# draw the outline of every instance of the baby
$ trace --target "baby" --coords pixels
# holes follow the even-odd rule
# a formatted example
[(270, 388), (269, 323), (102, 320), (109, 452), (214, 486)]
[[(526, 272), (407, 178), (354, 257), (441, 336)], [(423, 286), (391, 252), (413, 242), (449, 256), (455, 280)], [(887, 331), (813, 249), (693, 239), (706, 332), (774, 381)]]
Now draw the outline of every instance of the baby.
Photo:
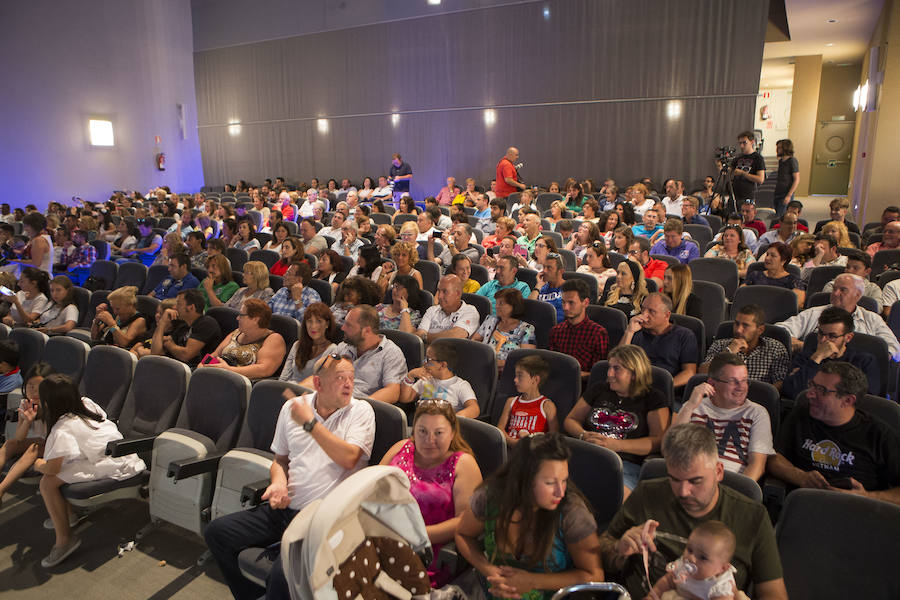
[(667, 600), (685, 599), (690, 600), (705, 600), (709, 599), (734, 600), (738, 594), (733, 575), (736, 569), (730, 564), (735, 548), (736, 540), (734, 535), (725, 524), (719, 521), (712, 520), (698, 524), (691, 533), (682, 557), (667, 565), (667, 573), (657, 582), (648, 598)]

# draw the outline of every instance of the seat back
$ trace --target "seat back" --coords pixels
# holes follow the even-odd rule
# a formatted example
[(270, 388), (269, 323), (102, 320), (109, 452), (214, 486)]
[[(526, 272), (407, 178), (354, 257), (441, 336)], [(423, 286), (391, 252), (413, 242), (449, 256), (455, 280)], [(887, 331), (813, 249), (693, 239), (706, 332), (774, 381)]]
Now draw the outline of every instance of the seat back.
[(88, 352), (79, 388), (81, 395), (90, 398), (105, 410), (109, 419), (118, 420), (124, 402), (131, 385), (137, 361), (135, 355), (128, 351), (112, 345), (103, 345), (95, 347)]
[(491, 306), (490, 301), (487, 297), (472, 293), (462, 293), (462, 299), (463, 301), (475, 307), (479, 314), (479, 319), (482, 323), (486, 317), (491, 314)]
[(326, 281), (312, 278), (305, 284), (316, 291), (319, 295), (323, 303), (329, 306), (332, 304), (332, 287), (330, 283)]
[(41, 361), (48, 363), (53, 367), (54, 371), (68, 376), (77, 385), (81, 382), (83, 373), (90, 348), (88, 344), (74, 338), (66, 336), (53, 336), (46, 341), (42, 352)]
[(298, 396), (309, 391), (295, 383), (269, 379), (257, 382), (253, 387), (249, 399), (249, 406), (237, 442), (237, 447), (254, 449), (269, 452), (274, 438), (276, 424), (280, 412), (286, 400), (283, 394), (287, 390)]
[(76, 286), (73, 288), (74, 296), (74, 301), (78, 310), (79, 318), (76, 327), (89, 327), (92, 319), (91, 312), (91, 292), (85, 288)]
[[(663, 394), (671, 411), (674, 403), (674, 385), (672, 375), (664, 369), (656, 366), (651, 366), (651, 386)], [(609, 360), (600, 360), (592, 366), (586, 389), (589, 388), (606, 380), (609, 364)]]
[[(757, 482), (750, 478), (735, 472), (725, 470), (722, 484), (732, 489), (757, 502), (762, 502), (762, 491)], [(662, 478), (668, 476), (664, 458), (654, 458), (647, 460), (643, 463), (639, 477), (639, 480)]]
[(739, 280), (738, 270), (736, 264), (729, 260), (721, 258), (697, 258), (690, 262), (688, 266), (691, 270), (693, 280), (697, 280), (708, 281), (718, 283), (723, 286), (727, 298), (732, 299), (737, 289)]
[(699, 319), (686, 315), (682, 315), (673, 313), (670, 318), (674, 324), (690, 329), (697, 341), (698, 350), (697, 365), (703, 362), (706, 352), (706, 336), (704, 323)]
[(568, 280), (573, 279), (579, 279), (583, 281), (587, 284), (589, 291), (590, 304), (597, 304), (599, 295), (598, 284), (597, 278), (590, 274), (586, 273), (572, 272), (566, 271), (563, 275), (564, 279)]
[(19, 352), (19, 368), (21, 373), (27, 373), (34, 364), (38, 362), (43, 354), (44, 348), (49, 338), (45, 334), (41, 333), (36, 330), (23, 327), (16, 327), (10, 332), (9, 337), (18, 344)]
[(553, 202), (558, 201), (565, 203), (565, 199), (562, 195), (558, 193), (545, 192), (539, 194), (535, 200), (535, 205), (540, 213), (549, 210)]
[[(783, 327), (768, 323), (766, 323), (762, 336), (770, 338), (780, 342), (790, 353), (791, 343), (791, 337), (789, 332)], [(730, 320), (721, 322), (716, 331), (715, 339), (732, 338), (734, 337), (733, 321)]]
[(158, 307), (161, 303), (161, 300), (147, 295), (139, 295), (136, 297), (137, 303), (137, 311), (142, 314), (146, 315), (152, 319), (155, 315)]
[[(888, 388), (891, 354), (886, 341), (879, 337), (854, 331), (853, 337), (847, 345), (855, 351), (870, 353), (878, 366), (877, 371), (880, 376), (878, 391), (879, 395), (886, 396)], [(804, 340), (803, 353), (809, 356), (814, 352), (818, 342), (816, 334), (814, 332), (807, 335)]]
[(525, 313), (522, 318), (522, 320), (533, 325), (535, 329), (536, 347), (543, 349), (549, 349), (549, 335), (550, 331), (557, 323), (557, 315), (556, 308), (549, 303), (539, 300), (529, 299), (525, 299)]
[(142, 290), (138, 293), (148, 294), (154, 290), (158, 284), (169, 276), (168, 265), (153, 265), (148, 270), (146, 280)]
[[(269, 328), (273, 331), (281, 335), (284, 340), (286, 349), (285, 358), (288, 352), (295, 342), (299, 339), (300, 331), (300, 324), (295, 318), (278, 314), (273, 314), (271, 320)], [(284, 363), (284, 358), (274, 374), (276, 376), (280, 373)]]
[(489, 279), (489, 274), (487, 268), (482, 265), (478, 264), (472, 264), (471, 269), (471, 273), (470, 277), (481, 285), (484, 285)]
[[(133, 377), (119, 414), (118, 427), (125, 438), (158, 434), (174, 426), (179, 415), (191, 376), (190, 370), (185, 363), (167, 357), (150, 355), (143, 357), (134, 368)], [(131, 354), (121, 349), (105, 346), (94, 348), (89, 356), (88, 372), (101, 371), (111, 364), (127, 365), (123, 355), (106, 351), (112, 349)], [(115, 394), (120, 392), (124, 384), (120, 383), (112, 394), (109, 406), (113, 405)], [(99, 359), (92, 359), (95, 350), (105, 350), (98, 355)], [(94, 385), (94, 381), (86, 381), (85, 390)]]
[(230, 262), (232, 271), (243, 271), (243, 266), (248, 260), (248, 256), (247, 252), (241, 249), (233, 247), (227, 247), (225, 253), (226, 256)]
[(493, 349), (489, 345), (465, 339), (444, 338), (441, 343), (448, 343), (455, 350), (457, 357), (456, 375), (469, 382), (475, 393), (482, 414), (488, 414), (496, 386), (497, 376), (496, 355)]
[(251, 385), (249, 379), (241, 375), (223, 369), (203, 368), (194, 372), (190, 380), (182, 409), (178, 418), (177, 427), (199, 433), (212, 441), (217, 451), (225, 451), (233, 447), (237, 439), (249, 401)]
[(569, 355), (544, 349), (518, 349), (510, 352), (497, 384), (497, 389), (490, 413), (490, 422), (497, 424), (507, 398), (517, 395), (514, 380), (516, 363), (525, 356), (538, 355), (546, 361), (550, 368), (550, 373), (546, 382), (541, 383), (541, 392), (555, 403), (557, 411), (557, 420), (561, 430), (565, 418), (580, 396), (580, 366), (577, 360)]
[(432, 294), (436, 293), (437, 288), (441, 275), (440, 266), (434, 262), (426, 260), (418, 260), (414, 266), (415, 269), (419, 271), (422, 276), (423, 283), (422, 288)]
[(251, 261), (258, 261), (264, 263), (269, 270), (281, 258), (279, 253), (271, 250), (255, 250), (247, 257)]
[(406, 414), (399, 406), (368, 398), (366, 400), (372, 407), (375, 413), (375, 435), (369, 465), (377, 465), (392, 446), (402, 439), (409, 437), (409, 431)]
[(402, 350), (407, 365), (407, 369), (410, 370), (423, 366), (425, 359), (425, 350), (423, 341), (417, 335), (397, 330), (390, 329), (388, 330), (380, 330), (379, 333), (384, 335), (388, 339), (395, 343)]
[(506, 462), (508, 453), (506, 441), (502, 432), (493, 425), (474, 419), (459, 417), (460, 431), (463, 438), (472, 449), (475, 458), (481, 471), (482, 477), (486, 479), (500, 468)]
[(900, 249), (875, 251), (872, 262), (872, 270), (869, 278), (874, 281), (882, 271), (884, 271), (886, 266), (899, 262), (900, 262)]
[(207, 310), (206, 315), (211, 317), (216, 320), (223, 335), (225, 335), (237, 329), (237, 319), (239, 311), (229, 307), (222, 306), (218, 307), (212, 307)]
[(124, 286), (135, 286), (139, 292), (144, 289), (144, 285), (147, 277), (148, 269), (144, 264), (137, 262), (127, 262), (119, 266), (118, 272), (112, 289), (117, 289)]
[[(748, 386), (747, 398), (765, 408), (769, 416), (773, 437), (780, 425), (781, 413), (781, 403), (779, 390), (772, 385), (767, 383), (751, 379)], [(699, 374), (691, 377), (688, 381), (685, 386), (682, 402), (686, 403), (695, 387), (699, 384), (707, 381), (710, 376), (705, 374)]]
[(566, 436), (565, 441), (570, 450), (569, 469), (570, 480), (582, 492), (589, 502), (596, 518), (599, 532), (605, 530), (621, 506), (624, 492), (622, 459), (613, 450)]
[(842, 266), (819, 266), (812, 269), (810, 273), (806, 291), (806, 295), (812, 295), (821, 291), (828, 282), (844, 272), (845, 268)]
[(106, 260), (97, 260), (90, 266), (90, 276), (99, 281), (97, 289), (112, 289), (117, 277), (119, 267), (117, 263)]
[(677, 258), (666, 254), (662, 254), (652, 253), (649, 257), (666, 262), (670, 266), (681, 264), (681, 261)]
[(791, 600), (810, 600), (841, 595), (838, 591), (843, 590), (850, 596), (872, 600), (886, 600), (900, 598), (900, 580), (888, 575), (895, 566), (894, 552), (900, 535), (900, 507), (887, 502), (834, 491), (807, 489), (799, 489), (788, 495), (776, 527), (776, 538), (781, 559), (787, 591)]
[(691, 238), (696, 242), (698, 248), (705, 248), (708, 243), (712, 240), (713, 235), (713, 231), (711, 227), (703, 224), (684, 224), (684, 231), (690, 234)]
[(797, 295), (791, 290), (781, 287), (765, 285), (750, 285), (739, 288), (735, 294), (730, 313), (730, 319), (734, 318), (740, 308), (750, 304), (757, 304), (764, 309), (767, 321), (774, 322), (780, 322), (798, 314)]
[(97, 260), (109, 260), (110, 256), (110, 246), (108, 242), (104, 240), (94, 240), (89, 243), (97, 250)]
[(726, 317), (726, 310), (727, 302), (724, 289), (719, 283), (699, 281), (693, 281), (692, 288), (693, 293), (700, 299), (702, 310), (702, 319), (705, 329), (707, 346), (712, 342), (714, 334), (718, 326)]
[(589, 305), (586, 309), (586, 313), (589, 319), (604, 327), (607, 331), (610, 348), (615, 347), (619, 342), (623, 336), (628, 323), (626, 315), (621, 311), (615, 308), (597, 305)]
[(534, 290), (537, 286), (537, 270), (521, 267), (517, 270), (516, 279), (528, 285), (531, 290)]

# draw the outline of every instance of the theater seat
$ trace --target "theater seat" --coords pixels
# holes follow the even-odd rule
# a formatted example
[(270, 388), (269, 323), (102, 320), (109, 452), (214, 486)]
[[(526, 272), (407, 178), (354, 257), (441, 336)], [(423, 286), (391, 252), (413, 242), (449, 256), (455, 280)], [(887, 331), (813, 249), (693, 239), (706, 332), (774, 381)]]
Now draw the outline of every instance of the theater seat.
[[(737, 491), (755, 501), (762, 502), (762, 491), (756, 481), (741, 474), (725, 470), (722, 483), (728, 487)], [(646, 459), (641, 468), (639, 480), (667, 477), (665, 459), (661, 458)]]
[(604, 447), (565, 436), (565, 441), (571, 452), (569, 463), (569, 472), (571, 480), (586, 497), (594, 511), (599, 531), (605, 530), (622, 504), (624, 490), (622, 461), (618, 454)]

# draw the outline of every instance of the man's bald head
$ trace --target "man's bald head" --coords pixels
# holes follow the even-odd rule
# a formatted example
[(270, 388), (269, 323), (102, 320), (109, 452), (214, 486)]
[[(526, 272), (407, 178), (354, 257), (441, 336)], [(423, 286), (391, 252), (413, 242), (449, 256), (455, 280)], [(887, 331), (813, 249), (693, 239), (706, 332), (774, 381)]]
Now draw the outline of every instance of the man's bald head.
[(515, 147), (509, 147), (506, 152), (506, 158), (512, 162), (518, 159), (519, 155), (519, 150)]

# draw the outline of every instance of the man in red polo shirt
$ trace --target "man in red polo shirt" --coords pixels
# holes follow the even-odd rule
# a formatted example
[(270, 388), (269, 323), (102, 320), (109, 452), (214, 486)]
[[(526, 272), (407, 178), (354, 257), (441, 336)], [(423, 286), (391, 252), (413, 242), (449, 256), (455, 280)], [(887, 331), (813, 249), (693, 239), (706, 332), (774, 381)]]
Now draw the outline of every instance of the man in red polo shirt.
[(518, 181), (515, 163), (519, 157), (519, 150), (513, 146), (507, 149), (505, 156), (499, 162), (496, 168), (496, 196), (500, 198), (505, 198), (512, 193), (521, 191), (528, 187)]
[(658, 289), (662, 289), (664, 273), (668, 266), (667, 262), (650, 257), (650, 241), (643, 237), (636, 237), (629, 248), (629, 259), (635, 261), (643, 267), (645, 278), (652, 279), (657, 283)]

